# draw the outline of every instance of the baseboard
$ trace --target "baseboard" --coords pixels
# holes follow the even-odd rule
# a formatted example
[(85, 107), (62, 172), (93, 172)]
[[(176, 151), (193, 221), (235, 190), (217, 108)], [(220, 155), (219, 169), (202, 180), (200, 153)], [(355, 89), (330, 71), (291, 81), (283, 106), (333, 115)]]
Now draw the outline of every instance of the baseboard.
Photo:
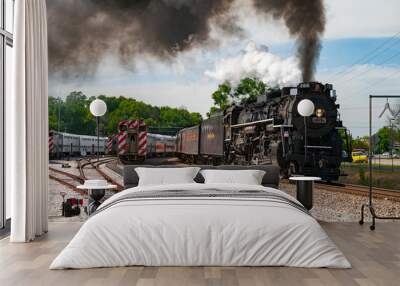
[(6, 220), (4, 228), (1, 228), (0, 231), (0, 239), (4, 239), (2, 238), (9, 236), (11, 227), (11, 218), (10, 218)]

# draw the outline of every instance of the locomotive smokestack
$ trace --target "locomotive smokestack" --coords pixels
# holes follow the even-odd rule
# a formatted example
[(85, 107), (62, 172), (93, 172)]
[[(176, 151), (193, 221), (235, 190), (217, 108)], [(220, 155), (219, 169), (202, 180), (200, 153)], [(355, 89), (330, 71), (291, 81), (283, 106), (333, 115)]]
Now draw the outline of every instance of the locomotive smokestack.
[[(87, 73), (94, 72), (100, 60), (110, 53), (117, 53), (123, 65), (133, 65), (136, 55), (149, 55), (165, 61), (170, 60), (180, 52), (188, 50), (196, 46), (213, 46), (217, 44), (217, 40), (210, 38), (211, 30), (211, 23), (217, 26), (228, 34), (242, 34), (242, 30), (231, 12), (232, 4), (235, 0), (102, 0), (47, 0), (48, 12), (49, 54), (50, 70), (78, 73)], [(298, 50), (304, 81), (308, 81), (312, 79), (316, 61), (318, 57), (320, 48), (320, 37), (324, 30), (325, 18), (322, 0), (242, 0), (254, 4), (256, 9), (277, 19), (282, 18), (289, 29), (290, 34), (296, 38), (298, 43)]]

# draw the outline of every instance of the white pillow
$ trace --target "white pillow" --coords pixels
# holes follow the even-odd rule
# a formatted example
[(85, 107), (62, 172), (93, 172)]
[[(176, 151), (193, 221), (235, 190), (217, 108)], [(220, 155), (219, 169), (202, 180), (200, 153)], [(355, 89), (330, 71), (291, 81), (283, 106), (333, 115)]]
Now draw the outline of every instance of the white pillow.
[(201, 168), (197, 167), (172, 168), (154, 168), (138, 167), (134, 169), (138, 175), (139, 179), (138, 186), (158, 185), (173, 184), (177, 184), (194, 183), (194, 179)]
[(229, 183), (240, 184), (257, 185), (261, 185), (263, 177), (264, 177), (266, 171), (256, 170), (219, 170), (211, 169), (209, 170), (203, 170), (200, 172), (204, 178), (206, 184), (213, 183)]

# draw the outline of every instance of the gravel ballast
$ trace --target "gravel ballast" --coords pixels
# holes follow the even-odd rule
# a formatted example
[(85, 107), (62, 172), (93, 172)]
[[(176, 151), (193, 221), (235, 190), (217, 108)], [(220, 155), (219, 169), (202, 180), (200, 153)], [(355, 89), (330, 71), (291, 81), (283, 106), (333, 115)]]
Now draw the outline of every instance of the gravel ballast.
[[(328, 222), (358, 222), (360, 219), (360, 209), (362, 204), (368, 202), (368, 197), (354, 194), (335, 192), (324, 190), (322, 186), (315, 185), (313, 195), (313, 208), (310, 213), (318, 220)], [(63, 191), (67, 193), (66, 198), (73, 197), (80, 197), (79, 195), (66, 187), (50, 179), (49, 182), (49, 217), (51, 221), (78, 221), (86, 219), (86, 215), (78, 217), (65, 218), (61, 216), (61, 208), (62, 198), (59, 193)], [(376, 209), (377, 214), (383, 216), (400, 216), (400, 202), (382, 198), (374, 198), (373, 202)], [(280, 189), (293, 196), (296, 196), (296, 184), (281, 183)], [(104, 172), (122, 184), (122, 177), (114, 171), (103, 165), (101, 167)], [(93, 169), (85, 168), (85, 174), (91, 179), (102, 179), (99, 173)], [(70, 161), (71, 168), (61, 170), (75, 174), (79, 174), (75, 161)], [(369, 211), (365, 210), (365, 221), (370, 221)], [(50, 166), (61, 169), (59, 164)], [(383, 222), (388, 220), (381, 220)]]

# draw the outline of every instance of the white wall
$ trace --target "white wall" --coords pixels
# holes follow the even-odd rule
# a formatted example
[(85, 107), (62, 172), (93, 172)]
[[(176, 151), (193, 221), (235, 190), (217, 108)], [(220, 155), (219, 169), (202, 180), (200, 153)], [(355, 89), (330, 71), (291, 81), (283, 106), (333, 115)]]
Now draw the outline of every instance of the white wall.
[[(12, 49), (10, 46), (6, 46), (6, 57), (5, 66), (6, 64), (5, 71), (6, 71), (5, 76), (5, 85), (6, 111), (7, 109), (7, 97), (11, 95), (11, 91), (12, 85), (11, 77), (13, 65)], [(10, 188), (5, 187), (5, 193), (6, 205), (5, 203), (6, 211), (6, 219), (10, 218), (11, 216), (11, 197)], [(7, 176), (5, 179), (7, 185)], [(7, 169), (7, 167), (4, 168)], [(6, 125), (7, 127), (7, 122)]]

